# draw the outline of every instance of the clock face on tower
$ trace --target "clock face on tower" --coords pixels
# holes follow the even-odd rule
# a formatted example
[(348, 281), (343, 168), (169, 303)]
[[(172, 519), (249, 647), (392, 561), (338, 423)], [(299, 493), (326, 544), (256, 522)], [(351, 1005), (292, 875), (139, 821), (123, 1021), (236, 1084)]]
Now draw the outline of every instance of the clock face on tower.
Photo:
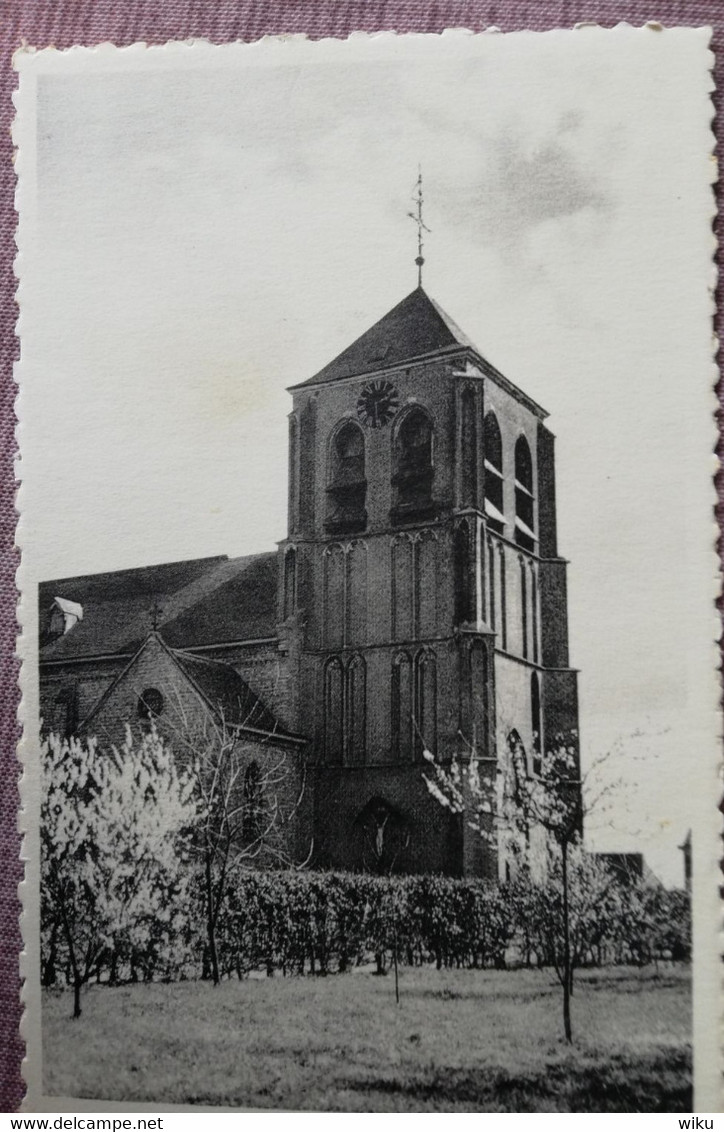
[(397, 389), (388, 381), (380, 380), (368, 383), (363, 387), (357, 403), (357, 413), (361, 422), (368, 427), (375, 428), (380, 428), (388, 424), (396, 412), (399, 404)]

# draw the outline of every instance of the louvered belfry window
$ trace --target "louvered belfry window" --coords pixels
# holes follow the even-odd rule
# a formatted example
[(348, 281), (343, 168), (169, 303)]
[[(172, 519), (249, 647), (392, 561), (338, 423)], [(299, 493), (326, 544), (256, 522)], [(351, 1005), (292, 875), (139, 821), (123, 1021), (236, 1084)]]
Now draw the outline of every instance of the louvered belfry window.
[(365, 440), (360, 426), (350, 420), (337, 429), (332, 439), (329, 457), (328, 500), (326, 527), (331, 533), (352, 533), (364, 530), (367, 524), (366, 501)]
[(409, 411), (403, 418), (393, 442), (393, 474), (394, 504), (392, 512), (393, 522), (403, 522), (432, 517), (435, 512), (432, 495), (434, 474), (433, 457), (433, 426), (428, 414), (421, 408), (417, 407)]

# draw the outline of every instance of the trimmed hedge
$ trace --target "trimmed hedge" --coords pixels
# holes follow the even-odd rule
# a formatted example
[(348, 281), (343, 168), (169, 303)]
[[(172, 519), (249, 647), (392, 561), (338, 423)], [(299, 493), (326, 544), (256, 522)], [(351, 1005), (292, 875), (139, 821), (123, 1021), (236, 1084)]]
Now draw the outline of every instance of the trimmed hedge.
[(482, 966), (502, 963), (504, 954), (515, 930), (514, 906), (507, 891), (476, 881), (429, 876), (382, 878), (361, 874), (282, 872), (248, 872), (229, 894), (225, 915), (216, 935), (221, 967), (227, 975), (257, 969), (285, 974), (342, 972), (363, 962), (375, 961), (382, 971), (396, 949), (399, 962), (418, 964), (433, 961), (439, 966)]
[[(435, 875), (388, 877), (333, 872), (246, 871), (226, 890), (215, 932), (220, 974), (241, 979), (253, 970), (286, 976), (339, 974), (362, 964), (374, 964), (381, 974), (388, 969), (395, 953), (399, 964), (445, 967), (503, 967), (508, 963), (554, 964), (561, 937), (556, 938), (558, 892), (526, 883), (497, 886), (478, 880), (449, 878)], [(604, 905), (593, 907), (585, 938), (578, 940), (577, 964), (644, 963), (663, 959), (687, 960), (690, 955), (689, 901), (685, 892), (618, 884)], [(141, 950), (122, 935), (109, 941), (93, 976), (103, 982), (210, 977), (210, 966), (203, 901), (199, 892), (189, 905), (178, 909), (175, 921), (183, 926), (176, 934), (148, 931), (149, 944)], [(48, 925), (43, 934), (43, 980), (46, 985), (71, 978), (61, 936)]]

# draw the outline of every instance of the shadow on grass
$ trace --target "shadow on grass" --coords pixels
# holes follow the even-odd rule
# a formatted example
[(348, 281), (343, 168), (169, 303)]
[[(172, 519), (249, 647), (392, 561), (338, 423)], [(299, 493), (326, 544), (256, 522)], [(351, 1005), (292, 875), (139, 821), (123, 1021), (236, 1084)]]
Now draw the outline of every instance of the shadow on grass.
[[(461, 991), (454, 990), (448, 987), (434, 988), (424, 988), (405, 986), (403, 990), (405, 998), (414, 999), (431, 999), (441, 1001), (488, 1001), (500, 997), (500, 992), (494, 988), (484, 988), (479, 990), (467, 988)], [(511, 1003), (524, 1003), (529, 1004), (531, 1000), (530, 992), (514, 992), (506, 989), (504, 993), (505, 1001)], [(536, 990), (535, 995), (537, 1001), (560, 993), (560, 984), (552, 981), (549, 986)]]
[(584, 982), (586, 987), (630, 993), (633, 986), (637, 992), (649, 989), (679, 989), (684, 981), (688, 971), (684, 975), (673, 972), (647, 973), (643, 976), (635, 973), (613, 976), (602, 973), (593, 973), (587, 970), (584, 974), (578, 976), (580, 982)]
[(686, 1049), (662, 1049), (645, 1055), (619, 1054), (598, 1062), (581, 1059), (580, 1063), (553, 1064), (538, 1073), (512, 1075), (503, 1069), (481, 1069), (437, 1068), (431, 1075), (400, 1081), (382, 1077), (345, 1080), (344, 1087), (357, 1092), (404, 1096), (431, 1103), (431, 1108), (463, 1103), (471, 1111), (514, 1112), (560, 1111), (565, 1112), (692, 1112), (691, 1055)]

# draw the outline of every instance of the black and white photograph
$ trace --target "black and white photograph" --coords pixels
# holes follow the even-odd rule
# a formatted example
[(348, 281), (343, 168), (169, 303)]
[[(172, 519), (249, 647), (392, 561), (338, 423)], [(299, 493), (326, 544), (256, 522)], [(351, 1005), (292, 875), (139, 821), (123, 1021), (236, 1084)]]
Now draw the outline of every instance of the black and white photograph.
[(300, 1112), (698, 1112), (718, 1109), (717, 882), (718, 713), (712, 328), (712, 88), (708, 30), (624, 26), (543, 33), (352, 36), (348, 41), (283, 39), (214, 47), (204, 42), (18, 54), (19, 519), (26, 882), (23, 887), (28, 1110), (147, 1105)]

